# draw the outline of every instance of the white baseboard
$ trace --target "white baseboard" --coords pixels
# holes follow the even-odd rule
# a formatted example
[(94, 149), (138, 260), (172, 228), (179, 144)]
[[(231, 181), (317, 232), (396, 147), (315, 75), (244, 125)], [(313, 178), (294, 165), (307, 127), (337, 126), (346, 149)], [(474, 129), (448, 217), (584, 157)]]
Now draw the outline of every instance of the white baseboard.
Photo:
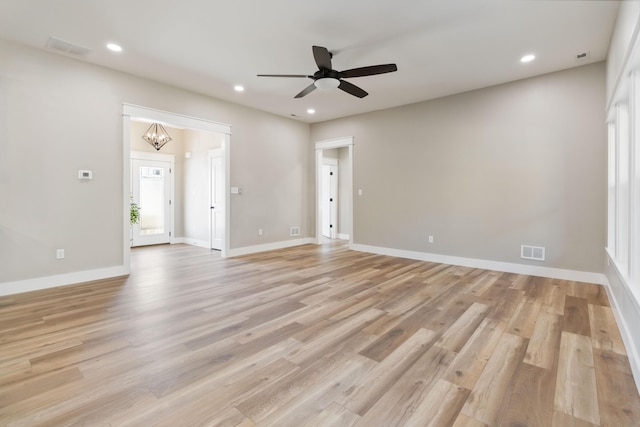
[(210, 245), (210, 241), (201, 240), (185, 237), (180, 237), (172, 239), (171, 244), (185, 244), (199, 247), (207, 249), (211, 249), (209, 245)]
[(337, 236), (338, 239), (343, 240), (348, 240), (350, 239), (350, 235), (348, 234), (338, 233)]
[(258, 245), (230, 249), (226, 254), (227, 257), (232, 257), (251, 254), (261, 252), (280, 249), (296, 246), (307, 244), (316, 244), (316, 238), (301, 238), (299, 239), (289, 240)]
[(88, 270), (57, 275), (17, 281), (0, 283), (0, 296), (9, 295), (75, 284), (92, 281), (99, 280), (128, 275), (131, 272), (123, 266), (115, 266), (101, 269)]
[(606, 276), (601, 273), (578, 271), (511, 263), (443, 255), (423, 252), (396, 249), (358, 244), (352, 244), (349, 249), (365, 252), (398, 257), (467, 267), (544, 277), (575, 281), (598, 284), (602, 285), (606, 283)]
[(609, 268), (606, 286), (608, 295), (616, 321), (620, 329), (621, 335), (624, 342), (634, 379), (639, 392), (640, 392), (640, 302), (637, 295), (633, 292), (628, 279), (620, 270), (611, 256), (607, 252)]

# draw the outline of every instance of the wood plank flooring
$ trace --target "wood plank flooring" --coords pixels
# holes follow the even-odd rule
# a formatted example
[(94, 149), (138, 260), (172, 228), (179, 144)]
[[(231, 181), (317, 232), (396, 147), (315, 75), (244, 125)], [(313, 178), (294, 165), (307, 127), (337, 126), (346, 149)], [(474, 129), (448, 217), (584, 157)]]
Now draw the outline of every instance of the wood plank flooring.
[(595, 285), (451, 266), (349, 251), (344, 244), (334, 243), (321, 246), (309, 245), (225, 260), (218, 253), (184, 245), (148, 247), (132, 250), (132, 276), (0, 298), (0, 426), (385, 426), (640, 426), (640, 399), (604, 288)]

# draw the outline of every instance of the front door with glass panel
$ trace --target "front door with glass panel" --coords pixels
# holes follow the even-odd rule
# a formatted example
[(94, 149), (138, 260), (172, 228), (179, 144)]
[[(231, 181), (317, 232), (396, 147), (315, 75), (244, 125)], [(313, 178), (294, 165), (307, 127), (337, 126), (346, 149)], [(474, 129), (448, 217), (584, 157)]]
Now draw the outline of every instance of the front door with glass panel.
[(132, 199), (140, 207), (140, 221), (132, 226), (132, 246), (138, 246), (169, 243), (171, 238), (171, 162), (132, 159)]

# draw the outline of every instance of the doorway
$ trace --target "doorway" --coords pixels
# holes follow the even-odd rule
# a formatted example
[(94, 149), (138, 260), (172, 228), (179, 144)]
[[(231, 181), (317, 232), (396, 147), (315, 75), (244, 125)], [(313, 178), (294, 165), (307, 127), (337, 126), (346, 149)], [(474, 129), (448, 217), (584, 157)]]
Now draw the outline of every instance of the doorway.
[(131, 152), (131, 201), (139, 207), (140, 218), (138, 222), (132, 226), (131, 246), (140, 246), (170, 243), (173, 230), (174, 207), (173, 203), (174, 185), (173, 173), (175, 162), (174, 156), (164, 154), (137, 152)]
[[(130, 273), (130, 264), (131, 228), (129, 219), (130, 215), (130, 197), (132, 186), (130, 161), (131, 151), (131, 122), (135, 121), (163, 123), (173, 127), (220, 134), (222, 141), (220, 146), (223, 169), (222, 184), (224, 200), (229, 200), (230, 196), (229, 178), (230, 174), (231, 139), (231, 129), (230, 125), (220, 123), (130, 104), (123, 104), (123, 192), (122, 196), (123, 206), (123, 264), (127, 273)], [(224, 240), (221, 246), (221, 256), (225, 257), (230, 248), (230, 203), (225, 203), (223, 224), (224, 234)], [(208, 197), (204, 201), (203, 215), (208, 218), (209, 214)], [(207, 155), (205, 150), (204, 158), (205, 162), (203, 166), (205, 171), (208, 169)], [(170, 241), (181, 242), (173, 234)], [(203, 183), (207, 180), (205, 172)]]
[(325, 158), (324, 154), (325, 150), (337, 150), (343, 152), (345, 156), (340, 156), (339, 164), (340, 172), (340, 176), (338, 180), (340, 183), (338, 194), (341, 202), (335, 204), (340, 206), (337, 216), (336, 223), (340, 226), (335, 231), (335, 236), (340, 239), (349, 240), (349, 246), (353, 245), (354, 232), (353, 227), (353, 180), (352, 176), (353, 166), (353, 137), (340, 138), (315, 142), (316, 161), (316, 244), (322, 244), (324, 237), (324, 231), (326, 231), (327, 220), (323, 218), (323, 170)]

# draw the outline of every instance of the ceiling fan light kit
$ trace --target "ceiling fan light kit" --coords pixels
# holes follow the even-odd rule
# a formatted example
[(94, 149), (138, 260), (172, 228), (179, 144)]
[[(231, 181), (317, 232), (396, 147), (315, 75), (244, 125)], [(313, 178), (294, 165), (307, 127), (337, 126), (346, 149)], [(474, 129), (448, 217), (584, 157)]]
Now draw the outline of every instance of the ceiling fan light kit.
[(331, 61), (332, 55), (325, 47), (312, 46), (313, 54), (318, 70), (312, 75), (274, 74), (258, 74), (259, 77), (311, 78), (314, 82), (308, 86), (295, 96), (295, 98), (302, 98), (317, 88), (323, 90), (328, 90), (337, 88), (359, 98), (365, 97), (369, 94), (359, 87), (343, 79), (350, 78), (368, 76), (393, 72), (397, 71), (397, 64), (386, 64), (362, 67), (341, 71), (333, 70)]
[(337, 79), (328, 77), (326, 78), (322, 78), (315, 80), (314, 84), (316, 88), (320, 89), (321, 90), (328, 90), (338, 88), (341, 82)]

